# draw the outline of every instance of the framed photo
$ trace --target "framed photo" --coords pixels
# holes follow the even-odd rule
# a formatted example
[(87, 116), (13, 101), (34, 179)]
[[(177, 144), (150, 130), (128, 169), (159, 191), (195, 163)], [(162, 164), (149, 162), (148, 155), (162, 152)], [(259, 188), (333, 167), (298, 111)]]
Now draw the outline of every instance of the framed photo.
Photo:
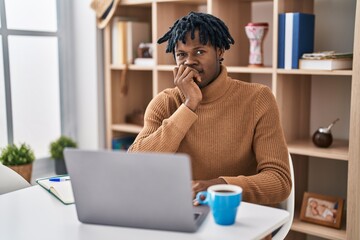
[(322, 225), (331, 227), (336, 228), (340, 228), (342, 216), (344, 200), (342, 198), (338, 197), (327, 196), (319, 194), (313, 193), (305, 192), (303, 198), (300, 217), (301, 220)]

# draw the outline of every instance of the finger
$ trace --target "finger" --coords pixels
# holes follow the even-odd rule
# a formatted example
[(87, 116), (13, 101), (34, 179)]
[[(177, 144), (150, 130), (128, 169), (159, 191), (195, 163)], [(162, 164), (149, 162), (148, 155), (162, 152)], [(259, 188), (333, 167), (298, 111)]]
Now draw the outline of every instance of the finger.
[(180, 78), (186, 80), (184, 79), (190, 80), (188, 79), (192, 79), (193, 75), (192, 70), (191, 68), (184, 66), (186, 65), (181, 65), (179, 69), (179, 72), (181, 72)]
[(199, 206), (200, 205), (198, 201), (195, 199), (193, 201), (193, 205), (195, 206)]
[(197, 82), (201, 82), (202, 81), (201, 77), (199, 73), (196, 69), (189, 67), (186, 68), (190, 70), (190, 71), (188, 75), (192, 77), (192, 80), (196, 82), (197, 80)]
[(196, 74), (196, 76), (194, 78), (195, 81), (200, 82), (202, 81), (201, 76), (198, 74)]
[(175, 82), (181, 82), (185, 80), (188, 74), (188, 70), (189, 71), (186, 66), (182, 65), (181, 65), (177, 67), (177, 71), (176, 74), (174, 78)]
[(179, 67), (175, 67), (173, 70), (173, 74), (174, 78), (175, 79), (178, 73), (179, 69)]
[(199, 183), (195, 181), (193, 181), (192, 185), (192, 189), (193, 191), (196, 190), (199, 185)]

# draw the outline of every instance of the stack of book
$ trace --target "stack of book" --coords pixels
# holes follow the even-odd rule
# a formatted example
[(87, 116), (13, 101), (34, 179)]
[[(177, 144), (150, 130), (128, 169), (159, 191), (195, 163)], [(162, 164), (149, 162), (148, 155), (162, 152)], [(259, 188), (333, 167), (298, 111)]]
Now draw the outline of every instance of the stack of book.
[(298, 69), (298, 64), (301, 57), (303, 53), (313, 52), (314, 40), (314, 34), (315, 16), (312, 14), (308, 14), (302, 13), (296, 12), (298, 13), (285, 13), (279, 14), (278, 47), (278, 68), (291, 69)]
[(352, 69), (352, 62), (353, 54), (351, 53), (337, 53), (334, 51), (324, 51), (326, 52), (321, 52), (309, 53), (303, 54), (301, 59), (299, 61), (299, 68), (301, 69), (318, 70), (339, 70)]

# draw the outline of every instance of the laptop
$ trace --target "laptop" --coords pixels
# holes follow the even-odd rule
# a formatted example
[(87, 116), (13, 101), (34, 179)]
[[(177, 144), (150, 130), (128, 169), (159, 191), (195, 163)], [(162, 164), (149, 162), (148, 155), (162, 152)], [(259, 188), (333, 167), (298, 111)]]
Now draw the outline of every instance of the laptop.
[(103, 150), (97, 151), (74, 149), (65, 149), (64, 154), (66, 164), (70, 177), (74, 195), (77, 214), (79, 221), (83, 223), (119, 226), (185, 232), (195, 232), (207, 216), (210, 209), (206, 206), (193, 206), (192, 202), (191, 173), (190, 158), (184, 154), (158, 153), (128, 153), (124, 151), (117, 151)]

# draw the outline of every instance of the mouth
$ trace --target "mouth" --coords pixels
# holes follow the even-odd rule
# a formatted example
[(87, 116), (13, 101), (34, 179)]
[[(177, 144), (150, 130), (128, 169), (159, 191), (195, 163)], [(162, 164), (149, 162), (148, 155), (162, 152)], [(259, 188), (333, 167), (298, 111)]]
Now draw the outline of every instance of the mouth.
[(202, 70), (194, 69), (197, 70), (200, 75), (202, 75), (204, 72), (204, 70)]
[(192, 66), (190, 68), (194, 69), (195, 70), (200, 74), (203, 74), (204, 72), (204, 70), (203, 69), (199, 69)]

